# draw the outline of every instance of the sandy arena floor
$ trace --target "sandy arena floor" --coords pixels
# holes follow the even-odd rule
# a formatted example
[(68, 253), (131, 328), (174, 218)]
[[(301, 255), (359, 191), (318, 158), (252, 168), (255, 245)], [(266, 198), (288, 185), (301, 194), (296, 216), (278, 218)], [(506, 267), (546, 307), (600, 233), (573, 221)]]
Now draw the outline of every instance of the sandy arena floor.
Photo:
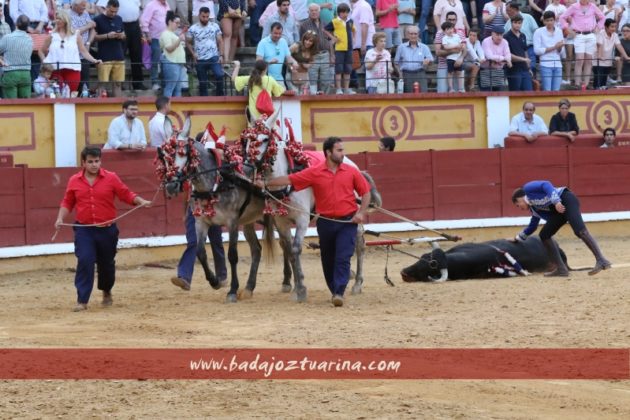
[[(281, 270), (279, 258), (275, 264), (262, 264), (254, 299), (233, 305), (224, 304), (226, 290), (211, 291), (198, 266), (190, 293), (171, 285), (173, 270), (147, 267), (121, 252), (112, 308), (100, 308), (100, 295), (95, 292), (88, 312), (71, 313), (75, 297), (72, 273), (63, 267), (17, 273), (8, 261), (0, 277), (0, 347), (175, 347), (196, 348), (219, 347), (289, 347), (518, 348), (531, 347), (586, 348), (593, 347), (630, 348), (630, 243), (622, 235), (629, 230), (627, 222), (592, 228), (607, 256), (618, 266), (591, 278), (584, 272), (573, 273), (569, 279), (544, 279), (540, 274), (525, 278), (448, 282), (444, 284), (404, 284), (397, 272), (414, 261), (409, 255), (390, 254), (389, 273), (397, 286), (389, 288), (383, 280), (384, 251), (371, 247), (366, 262), (366, 278), (363, 295), (347, 297), (345, 307), (333, 308), (322, 277), (318, 253), (308, 250), (304, 255), (309, 301), (299, 305), (280, 292)], [(630, 418), (630, 381), (438, 381), (351, 381), (266, 381), (225, 380), (219, 381), (66, 381), (1, 381), (0, 412), (2, 418), (86, 418), (90, 417), (161, 418), (409, 418), (445, 419)], [(573, 267), (592, 265), (594, 261), (582, 243), (570, 236), (567, 227), (559, 240)], [(518, 229), (459, 231), (469, 242), (511, 235)], [(417, 246), (404, 248), (419, 255), (429, 248)], [(67, 268), (74, 266), (74, 256), (66, 256)], [(240, 275), (243, 280), (248, 266), (240, 264)], [(166, 264), (175, 266), (174, 254)]]

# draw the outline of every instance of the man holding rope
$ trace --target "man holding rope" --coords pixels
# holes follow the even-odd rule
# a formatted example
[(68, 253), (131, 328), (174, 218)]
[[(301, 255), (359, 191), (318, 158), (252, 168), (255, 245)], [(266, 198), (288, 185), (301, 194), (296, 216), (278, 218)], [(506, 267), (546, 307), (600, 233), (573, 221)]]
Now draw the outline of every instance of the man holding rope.
[[(337, 137), (329, 137), (323, 144), (323, 149), (326, 160), (320, 164), (308, 168), (300, 172), (271, 179), (266, 184), (260, 180), (255, 183), (261, 188), (291, 185), (297, 191), (312, 187), (315, 199), (316, 211), (319, 216), (317, 220), (317, 229), (320, 241), (321, 260), (325, 279), (332, 296), (332, 302), (335, 307), (343, 306), (343, 296), (350, 277), (350, 261), (354, 252), (357, 233), (357, 223), (363, 223), (371, 198), (369, 184), (357, 169), (343, 162), (344, 156), (344, 147), (341, 139)], [(355, 190), (361, 198), (361, 205), (357, 212)]]
[(115, 173), (101, 168), (101, 149), (87, 146), (81, 153), (82, 170), (69, 179), (64, 197), (61, 203), (55, 226), (57, 230), (64, 224), (63, 220), (76, 207), (76, 223), (73, 227), (75, 238), (75, 254), (78, 260), (75, 278), (75, 286), (77, 290), (77, 303), (73, 310), (77, 312), (86, 310), (93, 286), (95, 262), (98, 269), (98, 289), (103, 292), (102, 306), (110, 306), (113, 302), (111, 291), (115, 281), (115, 258), (119, 231), (115, 223), (116, 215), (114, 196), (131, 205), (148, 207), (152, 203), (131, 192)]

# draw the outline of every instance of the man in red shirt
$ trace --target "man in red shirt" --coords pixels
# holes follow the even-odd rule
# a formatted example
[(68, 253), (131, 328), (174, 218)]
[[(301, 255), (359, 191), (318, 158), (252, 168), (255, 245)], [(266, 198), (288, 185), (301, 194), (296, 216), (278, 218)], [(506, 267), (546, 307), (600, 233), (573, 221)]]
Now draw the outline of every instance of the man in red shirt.
[(114, 203), (114, 196), (131, 205), (150, 206), (150, 202), (131, 192), (115, 173), (101, 169), (101, 149), (87, 146), (81, 153), (82, 170), (69, 179), (64, 197), (61, 203), (55, 226), (56, 230), (60, 228), (65, 217), (76, 207), (76, 224), (87, 225), (74, 227), (75, 241), (75, 254), (78, 260), (75, 279), (78, 297), (74, 312), (86, 310), (93, 286), (94, 276), (94, 263), (98, 269), (98, 289), (103, 291), (102, 305), (109, 306), (113, 303), (111, 291), (115, 281), (115, 258), (119, 232), (116, 224), (111, 222), (116, 216), (116, 209)]
[[(354, 252), (357, 233), (357, 224), (363, 222), (371, 197), (369, 184), (357, 169), (343, 162), (344, 156), (344, 147), (341, 139), (337, 137), (330, 137), (323, 143), (323, 149), (326, 160), (320, 164), (310, 167), (303, 171), (286, 176), (276, 177), (265, 184), (261, 181), (257, 181), (258, 187), (292, 185), (296, 191), (312, 187), (315, 199), (316, 211), (319, 215), (317, 222), (322, 265), (327, 285), (332, 294), (332, 302), (334, 306), (342, 306), (344, 293), (349, 280), (350, 270), (350, 260)], [(354, 191), (360, 195), (362, 201), (358, 212)]]

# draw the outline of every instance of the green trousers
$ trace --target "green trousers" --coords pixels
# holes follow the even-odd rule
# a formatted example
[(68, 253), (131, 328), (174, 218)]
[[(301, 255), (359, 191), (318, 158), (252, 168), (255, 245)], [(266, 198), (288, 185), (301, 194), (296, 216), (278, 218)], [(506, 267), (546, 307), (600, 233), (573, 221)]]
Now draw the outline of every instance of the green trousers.
[(30, 71), (26, 70), (14, 70), (12, 71), (5, 71), (2, 78), (2, 86), (4, 98), (8, 99), (21, 98), (31, 98), (31, 78)]

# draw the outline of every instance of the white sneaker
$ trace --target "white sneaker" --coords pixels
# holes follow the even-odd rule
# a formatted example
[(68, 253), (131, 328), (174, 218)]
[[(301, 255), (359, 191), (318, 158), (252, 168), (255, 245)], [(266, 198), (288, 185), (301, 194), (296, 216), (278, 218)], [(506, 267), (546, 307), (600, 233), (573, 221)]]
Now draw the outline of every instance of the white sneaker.
[(561, 81), (561, 85), (570, 85), (571, 83), (570, 81), (562, 79), (564, 80)]
[(345, 93), (349, 95), (353, 95), (357, 93), (352, 89), (349, 88), (345, 90)]
[(161, 86), (158, 84), (156, 83), (152, 85), (152, 90), (157, 91), (161, 89)]
[(336, 92), (337, 95), (343, 95), (343, 93), (344, 93), (342, 89), (337, 89)]

